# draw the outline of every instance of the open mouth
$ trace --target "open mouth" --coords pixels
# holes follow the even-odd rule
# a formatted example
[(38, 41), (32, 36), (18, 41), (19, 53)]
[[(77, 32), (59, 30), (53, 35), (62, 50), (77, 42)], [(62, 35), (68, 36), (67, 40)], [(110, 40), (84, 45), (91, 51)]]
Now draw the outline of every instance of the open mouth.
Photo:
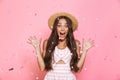
[(66, 32), (60, 32), (59, 34), (59, 38), (60, 40), (64, 40), (66, 36)]
[(65, 35), (65, 32), (60, 32), (60, 35)]

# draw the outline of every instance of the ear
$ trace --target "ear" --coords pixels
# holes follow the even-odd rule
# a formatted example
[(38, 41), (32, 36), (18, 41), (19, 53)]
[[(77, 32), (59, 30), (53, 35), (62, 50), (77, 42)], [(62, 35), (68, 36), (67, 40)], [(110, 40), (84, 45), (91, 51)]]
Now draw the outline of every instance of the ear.
[(51, 26), (51, 29), (53, 29), (53, 26)]

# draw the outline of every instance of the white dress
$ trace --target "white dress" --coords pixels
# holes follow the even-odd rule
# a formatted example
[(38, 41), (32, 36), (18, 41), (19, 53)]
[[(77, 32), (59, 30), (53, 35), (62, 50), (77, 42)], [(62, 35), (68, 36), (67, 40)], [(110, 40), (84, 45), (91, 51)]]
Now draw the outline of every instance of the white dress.
[[(75, 75), (71, 72), (70, 66), (70, 62), (72, 53), (70, 51), (68, 47), (67, 47), (64, 49), (58, 49), (56, 45), (54, 53), (53, 62), (52, 66), (53, 70), (48, 71), (44, 79), (45, 80), (76, 80), (76, 79)], [(64, 61), (64, 64), (57, 64), (58, 60), (59, 61), (62, 60)]]

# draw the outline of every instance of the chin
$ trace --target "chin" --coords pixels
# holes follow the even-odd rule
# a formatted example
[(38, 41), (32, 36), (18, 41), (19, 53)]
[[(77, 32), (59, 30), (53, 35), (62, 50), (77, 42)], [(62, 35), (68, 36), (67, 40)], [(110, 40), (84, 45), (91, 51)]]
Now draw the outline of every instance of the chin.
[(67, 39), (65, 38), (59, 38), (59, 41), (63, 41)]

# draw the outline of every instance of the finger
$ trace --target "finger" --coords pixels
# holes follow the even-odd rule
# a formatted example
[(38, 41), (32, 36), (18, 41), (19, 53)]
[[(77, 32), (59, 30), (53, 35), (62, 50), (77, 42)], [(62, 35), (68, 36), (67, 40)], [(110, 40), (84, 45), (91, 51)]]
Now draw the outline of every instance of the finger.
[(32, 42), (33, 39), (34, 41), (34, 38), (35, 37), (31, 36), (27, 39)]
[(28, 38), (28, 41), (32, 41), (32, 38)]
[(89, 43), (91, 43), (93, 46), (94, 42), (93, 41)]
[(89, 38), (88, 41), (91, 41), (93, 39)]
[(85, 40), (86, 39), (82, 38), (82, 49), (85, 45)]
[(32, 40), (34, 38), (31, 36), (27, 39)]
[(96, 41), (92, 40), (91, 43), (94, 44), (95, 42)]
[(28, 39), (27, 43), (31, 44), (33, 43), (29, 40)]
[(94, 40), (90, 39), (89, 40), (90, 43), (94, 43)]
[(41, 36), (39, 40), (40, 40), (40, 44), (42, 40)]
[(94, 46), (96, 45), (93, 43), (91, 43), (92, 48)]
[(86, 42), (85, 41), (84, 37), (83, 39), (82, 37), (82, 43)]
[(90, 37), (88, 40), (89, 42), (93, 42), (94, 40), (93, 41)]
[(92, 47), (96, 46), (94, 45), (94, 44), (90, 46)]
[(33, 36), (33, 39), (37, 39), (36, 36)]

